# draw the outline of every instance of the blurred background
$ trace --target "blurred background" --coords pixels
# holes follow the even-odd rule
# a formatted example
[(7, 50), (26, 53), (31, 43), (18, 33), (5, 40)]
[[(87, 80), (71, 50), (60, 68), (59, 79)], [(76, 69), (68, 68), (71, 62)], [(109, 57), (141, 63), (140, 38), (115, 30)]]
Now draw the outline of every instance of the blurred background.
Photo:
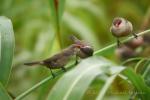
[[(23, 92), (50, 74), (48, 68), (35, 66), (36, 67), (28, 67), (23, 65), (23, 63), (28, 61), (39, 60), (49, 57), (54, 54), (60, 51), (59, 43), (57, 39), (54, 34), (54, 30), (52, 27), (52, 21), (50, 9), (48, 0), (0, 0), (0, 16), (6, 16), (12, 20), (15, 34), (15, 53), (13, 66), (9, 84), (8, 89), (12, 94), (16, 96)], [(117, 16), (123, 17), (127, 19), (132, 22), (134, 28), (134, 32), (138, 32), (150, 28), (150, 0), (66, 0), (64, 14), (62, 18), (61, 29), (61, 37), (63, 41), (63, 48), (67, 47), (71, 42), (68, 37), (73, 34), (82, 39), (87, 41), (92, 44), (96, 51), (97, 50), (115, 42), (116, 41), (110, 32), (109, 29), (111, 25), (113, 18)], [(48, 82), (42, 87), (39, 88), (23, 99), (26, 100), (44, 100), (51, 89), (59, 77), (52, 81)], [(97, 88), (98, 90), (98, 80), (96, 80), (91, 87), (91, 90), (90, 92), (87, 91), (88, 98), (85, 97), (86, 100), (93, 98), (96, 93), (91, 91)], [(111, 53), (111, 55), (107, 56), (110, 60), (114, 60), (119, 63), (118, 59), (115, 55), (115, 53)], [(147, 55), (148, 53), (144, 54)]]

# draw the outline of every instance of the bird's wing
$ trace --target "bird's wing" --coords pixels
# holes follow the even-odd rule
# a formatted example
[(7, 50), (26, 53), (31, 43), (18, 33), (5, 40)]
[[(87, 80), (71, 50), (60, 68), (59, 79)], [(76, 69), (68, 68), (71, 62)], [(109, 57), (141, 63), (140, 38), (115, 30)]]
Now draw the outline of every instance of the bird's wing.
[(51, 57), (44, 60), (43, 61), (43, 62), (47, 62), (47, 63), (52, 61), (55, 62), (59, 59), (61, 59), (59, 58), (63, 56), (61, 55), (63, 54), (60, 53), (56, 54)]

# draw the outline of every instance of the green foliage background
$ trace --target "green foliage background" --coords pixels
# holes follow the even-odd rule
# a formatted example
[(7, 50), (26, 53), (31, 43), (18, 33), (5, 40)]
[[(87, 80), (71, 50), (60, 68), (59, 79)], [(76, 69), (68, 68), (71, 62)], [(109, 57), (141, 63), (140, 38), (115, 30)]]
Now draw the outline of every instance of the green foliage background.
[[(14, 59), (13, 65), (12, 72), (8, 86), (8, 90), (16, 96), (23, 92), (50, 74), (49, 70), (45, 68), (41, 67), (27, 67), (22, 64), (25, 62), (31, 60), (40, 60), (48, 57), (60, 51), (60, 46), (58, 38), (53, 38), (55, 37), (52, 18), (51, 13), (49, 2), (48, 0), (0, 0), (0, 15), (9, 17), (12, 20), (15, 34), (16, 44)], [(95, 50), (102, 48), (116, 41), (109, 31), (110, 26), (113, 18), (117, 16), (121, 16), (126, 18), (132, 22), (134, 27), (134, 32), (138, 32), (141, 27), (141, 24), (148, 10), (150, 2), (149, 0), (107, 0), (66, 0), (64, 12), (62, 19), (61, 26), (61, 35), (63, 47), (64, 48), (70, 44), (72, 44), (68, 37), (72, 34), (74, 34), (79, 37), (89, 42), (94, 46)], [(45, 85), (39, 88), (35, 91), (23, 99), (25, 100), (41, 100), (45, 99), (51, 89), (57, 80), (56, 78), (55, 80), (47, 82)], [(113, 52), (111, 55), (106, 55), (106, 57), (113, 61), (118, 61)], [(91, 90), (99, 88), (97, 84), (99, 82), (94, 81), (91, 87), (90, 86)], [(91, 95), (87, 93), (89, 97), (85, 97), (86, 100), (94, 97), (95, 93)], [(126, 95), (122, 96), (126, 99)], [(118, 88), (117, 86), (113, 88)], [(115, 90), (122, 89), (120, 88)]]

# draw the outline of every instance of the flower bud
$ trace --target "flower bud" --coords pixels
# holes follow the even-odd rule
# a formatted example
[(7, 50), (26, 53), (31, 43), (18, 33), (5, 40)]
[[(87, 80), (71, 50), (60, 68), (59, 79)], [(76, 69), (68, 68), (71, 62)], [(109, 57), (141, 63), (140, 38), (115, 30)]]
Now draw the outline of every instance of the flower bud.
[(132, 25), (130, 21), (129, 23), (129, 21), (125, 19), (120, 17), (116, 17), (116, 19), (115, 17), (112, 23), (112, 25), (110, 29), (110, 30), (115, 37), (121, 37), (129, 35), (132, 31), (133, 30), (133, 26)]

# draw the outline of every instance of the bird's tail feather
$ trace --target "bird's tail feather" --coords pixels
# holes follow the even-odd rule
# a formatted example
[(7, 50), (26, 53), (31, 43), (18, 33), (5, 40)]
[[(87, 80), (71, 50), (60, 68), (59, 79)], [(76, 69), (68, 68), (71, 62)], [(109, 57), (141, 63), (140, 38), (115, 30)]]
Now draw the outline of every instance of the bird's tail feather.
[(41, 64), (41, 62), (37, 61), (33, 62), (24, 63), (24, 65), (32, 66), (33, 65)]
[(78, 38), (73, 35), (70, 35), (70, 39), (75, 43), (80, 43), (81, 42)]

